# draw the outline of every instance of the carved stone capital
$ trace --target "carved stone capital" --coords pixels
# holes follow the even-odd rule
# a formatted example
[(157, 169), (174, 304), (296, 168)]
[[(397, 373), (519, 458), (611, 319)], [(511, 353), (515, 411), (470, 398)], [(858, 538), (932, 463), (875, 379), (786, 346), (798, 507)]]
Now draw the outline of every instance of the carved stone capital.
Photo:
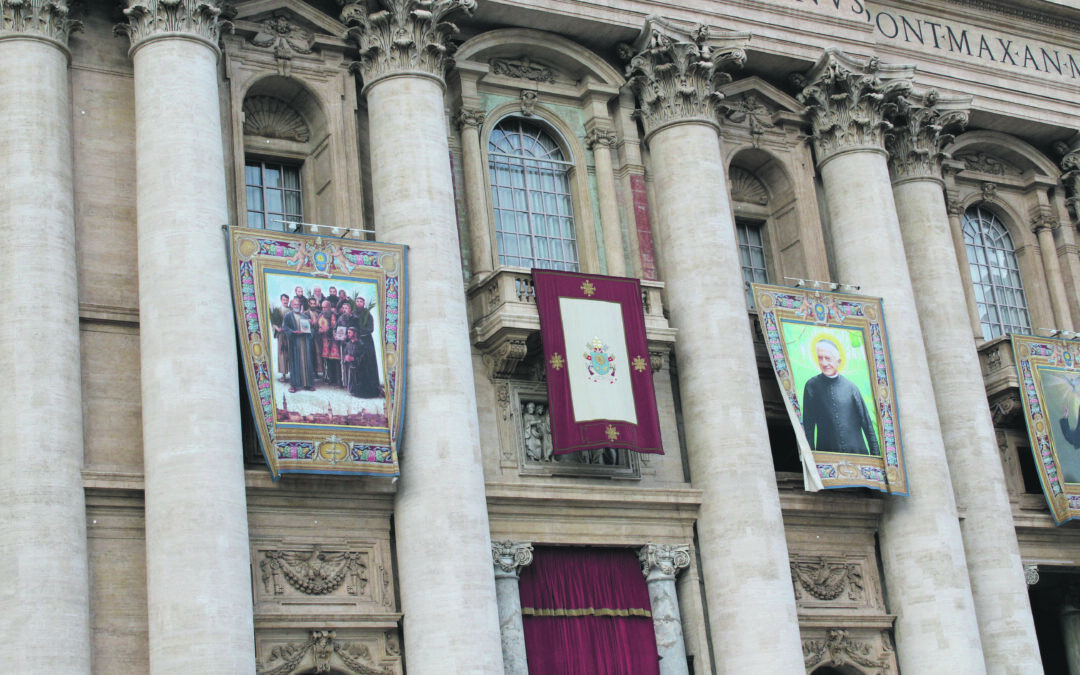
[(883, 150), (884, 133), (892, 127), (885, 117), (895, 109), (897, 100), (911, 93), (914, 68), (910, 66), (885, 66), (875, 57), (863, 62), (832, 48), (826, 50), (815, 66), (804, 75), (793, 75), (793, 81), (801, 90), (795, 97), (807, 107), (815, 147), (819, 164), (840, 152), (848, 150)]
[(650, 581), (661, 579), (674, 579), (679, 570), (686, 568), (691, 564), (689, 544), (676, 545), (648, 543), (638, 551), (638, 557), (642, 567), (642, 573)]
[(941, 178), (942, 149), (954, 139), (953, 133), (967, 124), (971, 97), (945, 97), (932, 90), (920, 96), (905, 96), (898, 98), (888, 117), (892, 127), (885, 135), (885, 144), (889, 154), (889, 165), (894, 181), (909, 178)]
[(1040, 577), (1037, 564), (1028, 564), (1023, 567), (1024, 571), (1025, 581), (1028, 586), (1039, 584)]
[(1054, 144), (1054, 149), (1063, 155), (1060, 164), (1064, 172), (1061, 176), (1061, 180), (1065, 187), (1067, 196), (1066, 203), (1072, 214), (1074, 219), (1080, 220), (1080, 133), (1076, 133), (1069, 142), (1060, 141)]
[(17, 35), (26, 35), (46, 38), (66, 47), (70, 33), (81, 30), (83, 23), (68, 19), (69, 6), (66, 0), (0, 0), (0, 38)]
[(231, 28), (231, 24), (219, 20), (222, 11), (217, 0), (130, 0), (128, 6), (123, 12), (128, 20), (128, 24), (118, 24), (114, 32), (126, 34), (130, 39), (132, 51), (149, 39), (159, 36), (179, 34), (200, 39), (216, 50), (222, 25)]
[(466, 127), (471, 127), (479, 129), (483, 124), (486, 118), (486, 113), (481, 110), (472, 110), (462, 108), (457, 114), (454, 119), (460, 130)]
[(585, 139), (586, 148), (593, 149), (597, 146), (609, 148), (614, 147), (618, 140), (617, 133), (613, 131), (604, 129), (595, 128), (586, 133)]
[(1042, 230), (1047, 230), (1052, 231), (1058, 228), (1060, 224), (1058, 220), (1053, 214), (1046, 211), (1042, 211), (1033, 216), (1030, 223), (1031, 231), (1037, 234)]
[(533, 559), (533, 547), (531, 543), (506, 540), (502, 541), (492, 542), (491, 546), (492, 558), (496, 577), (505, 576), (518, 577), (521, 568), (530, 564)]
[(346, 36), (357, 44), (361, 60), (355, 66), (360, 71), (366, 87), (386, 76), (409, 73), (430, 76), (442, 82), (446, 68), (451, 64), (452, 45), (448, 37), (458, 32), (457, 27), (445, 19), (459, 10), (471, 15), (476, 6), (476, 0), (379, 0), (384, 9), (371, 11), (363, 0), (346, 3), (339, 18), (349, 29)]
[(963, 215), (964, 210), (963, 203), (960, 199), (952, 198), (947, 200), (946, 206), (947, 208), (947, 213), (951, 216), (959, 217)]
[(732, 77), (727, 70), (742, 67), (746, 60), (744, 48), (749, 36), (744, 33), (727, 33), (712, 39), (708, 27), (700, 24), (687, 30), (655, 16), (649, 16), (637, 40), (631, 45), (623, 44), (618, 47), (620, 57), (629, 62), (626, 71), (628, 82), (635, 94), (647, 136), (670, 124), (696, 120), (717, 126), (718, 102), (724, 98), (716, 88), (731, 81)]

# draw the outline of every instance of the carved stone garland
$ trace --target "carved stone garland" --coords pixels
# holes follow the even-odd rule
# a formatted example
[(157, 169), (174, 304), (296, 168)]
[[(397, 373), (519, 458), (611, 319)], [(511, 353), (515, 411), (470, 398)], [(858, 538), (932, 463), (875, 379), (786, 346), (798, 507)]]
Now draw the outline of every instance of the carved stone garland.
[(941, 150), (955, 138), (951, 132), (962, 128), (967, 122), (970, 97), (942, 97), (936, 91), (932, 90), (920, 96), (907, 96), (898, 98), (889, 120), (893, 128), (885, 134), (885, 141), (889, 154), (889, 164), (894, 180), (906, 178), (941, 178), (941, 161), (944, 156)]
[(657, 17), (649, 17), (640, 36), (634, 45), (619, 45), (620, 57), (629, 62), (625, 73), (639, 103), (639, 114), (642, 118), (647, 136), (670, 123), (695, 120), (717, 125), (718, 103), (724, 96), (716, 91), (718, 86), (730, 82), (732, 78), (726, 70), (741, 67), (747, 59), (743, 47), (746, 41), (745, 34), (727, 34), (711, 41), (709, 27), (699, 24), (687, 32)]
[(394, 671), (386, 667), (378, 667), (373, 663), (370, 648), (362, 644), (354, 644), (336, 641), (335, 631), (327, 630), (313, 630), (308, 640), (302, 643), (292, 643), (276, 646), (271, 651), (267, 664), (257, 663), (257, 675), (290, 675), (308, 669), (304, 661), (310, 656), (316, 673), (330, 672), (332, 665), (332, 657), (337, 656), (334, 666), (347, 668), (349, 672), (359, 675), (394, 675)]
[(361, 595), (365, 592), (368, 581), (365, 555), (356, 551), (324, 552), (317, 546), (308, 552), (272, 550), (266, 551), (260, 565), (262, 580), (268, 593), (279, 595), (284, 593), (285, 587), (282, 580), (297, 591), (307, 595), (325, 595), (335, 592), (347, 579), (346, 592), (350, 595)]
[(470, 15), (476, 7), (476, 0), (381, 0), (380, 4), (386, 9), (369, 12), (365, 2), (359, 1), (346, 4), (340, 16), (342, 22), (350, 27), (346, 37), (355, 41), (359, 50), (361, 61), (355, 64), (362, 74), (366, 86), (387, 75), (410, 72), (431, 76), (441, 81), (452, 49), (447, 37), (458, 32), (457, 27), (444, 19), (459, 9)]
[(792, 560), (790, 564), (791, 573), (797, 599), (804, 592), (821, 601), (832, 601), (838, 599), (846, 589), (848, 600), (860, 600), (863, 589), (861, 568), (858, 564), (839, 562), (829, 562), (822, 558), (811, 561), (802, 561)]
[(70, 33), (81, 30), (83, 23), (68, 19), (69, 6), (66, 0), (0, 0), (0, 37), (12, 34), (31, 34), (45, 37), (66, 46)]
[(848, 631), (836, 628), (827, 629), (825, 640), (803, 640), (804, 661), (808, 672), (815, 667), (825, 663), (840, 667), (850, 664), (854, 664), (873, 673), (884, 675), (890, 671), (890, 658), (893, 648), (887, 631), (882, 631), (880, 653), (875, 657), (875, 650), (873, 646), (865, 642), (854, 640), (849, 637)]
[(217, 50), (222, 25), (231, 28), (231, 23), (219, 21), (221, 10), (217, 0), (131, 0), (129, 5), (123, 12), (129, 23), (117, 25), (114, 30), (117, 34), (126, 34), (130, 39), (133, 49), (146, 39), (162, 34), (180, 33), (201, 38)]
[(892, 127), (885, 117), (895, 108), (897, 99), (912, 92), (913, 67), (883, 67), (875, 56), (864, 63), (835, 50), (826, 50), (826, 56), (806, 75), (795, 75), (792, 79), (801, 90), (795, 97), (807, 107), (819, 164), (838, 152), (853, 149), (883, 149), (884, 133)]

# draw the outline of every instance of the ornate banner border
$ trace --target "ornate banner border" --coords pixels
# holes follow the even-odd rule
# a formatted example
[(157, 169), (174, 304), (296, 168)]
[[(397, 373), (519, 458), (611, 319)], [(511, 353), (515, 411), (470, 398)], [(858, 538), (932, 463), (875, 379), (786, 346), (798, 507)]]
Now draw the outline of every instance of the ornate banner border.
[(1080, 465), (1080, 454), (1074, 434), (1080, 434), (1074, 427), (1080, 424), (1080, 420), (1071, 420), (1072, 413), (1080, 403), (1080, 343), (1050, 338), (1014, 334), (1011, 339), (1019, 381), (1019, 387), (1034, 461), (1050, 512), (1057, 525), (1080, 517), (1080, 477), (1076, 474)]
[[(757, 284), (751, 284), (766, 345), (796, 436), (807, 490), (853, 487), (864, 487), (904, 496), (909, 494), (898, 417), (899, 413), (881, 299), (848, 294)], [(858, 356), (865, 357), (869, 384), (872, 394), (880, 455), (813, 451), (803, 428), (803, 394), (793, 370), (789, 341), (784, 337), (789, 330), (853, 330), (861, 337)]]
[[(299, 473), (398, 476), (397, 446), (404, 412), (406, 321), (406, 246), (234, 227), (228, 229), (231, 278), (242, 362), (260, 446), (275, 481), (284, 473)], [(327, 409), (308, 415), (292, 414), (300, 419), (279, 420), (277, 393), (281, 393), (288, 414), (285, 377), (275, 381), (272, 352), (277, 348), (271, 324), (271, 314), (277, 308), (267, 294), (275, 292), (267, 283), (275, 278), (277, 287), (286, 279), (298, 286), (334, 285), (376, 289), (372, 303), (378, 330), (371, 335), (381, 368), (378, 414), (367, 414), (366, 409), (333, 411), (328, 394)], [(339, 401), (350, 392), (335, 392)]]
[[(605, 448), (623, 448), (642, 453), (663, 454), (660, 428), (645, 328), (640, 284), (637, 279), (533, 269), (533, 280), (541, 327), (554, 454)], [(607, 304), (617, 303), (629, 362), (615, 364), (617, 376), (629, 378), (636, 422), (601, 418), (578, 421), (575, 416), (568, 358), (581, 359), (588, 345), (565, 345), (560, 299), (592, 301)]]

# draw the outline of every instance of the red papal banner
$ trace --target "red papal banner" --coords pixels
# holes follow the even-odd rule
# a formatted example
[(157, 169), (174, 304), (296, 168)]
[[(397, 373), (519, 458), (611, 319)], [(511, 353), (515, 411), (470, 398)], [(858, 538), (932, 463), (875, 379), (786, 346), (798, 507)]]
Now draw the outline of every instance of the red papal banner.
[(532, 269), (541, 326), (554, 454), (606, 448), (624, 448), (642, 453), (663, 454), (657, 409), (650, 365), (639, 281), (635, 279)]

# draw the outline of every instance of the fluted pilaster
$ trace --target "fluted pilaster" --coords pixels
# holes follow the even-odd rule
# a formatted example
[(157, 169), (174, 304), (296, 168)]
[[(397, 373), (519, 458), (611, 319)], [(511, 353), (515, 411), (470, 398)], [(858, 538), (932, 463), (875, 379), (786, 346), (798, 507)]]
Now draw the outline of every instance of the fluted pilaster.
[[(897, 613), (896, 646), (901, 668), (906, 672), (984, 673), (985, 669), (958, 517), (912, 281), (906, 266), (896, 264), (905, 258), (905, 246), (883, 147), (884, 133), (892, 127), (886, 117), (897, 110), (899, 96), (910, 94), (913, 68), (884, 66), (875, 59), (863, 62), (829, 49), (804, 79), (799, 99), (808, 106), (830, 222), (837, 280), (860, 285), (866, 294), (883, 298), (897, 390), (902, 400), (898, 413), (911, 492), (909, 498), (887, 498), (880, 531), (881, 553), (890, 608)], [(940, 213), (917, 221), (948, 222), (939, 196)], [(904, 199), (904, 205), (925, 206), (925, 201)], [(923, 160), (909, 156), (908, 167), (918, 167)], [(942, 249), (951, 250), (947, 237)], [(940, 195), (940, 184), (931, 183)]]
[(356, 64), (367, 88), (384, 77), (408, 74), (431, 77), (443, 82), (445, 69), (450, 65), (451, 44), (447, 38), (458, 32), (457, 27), (445, 19), (459, 11), (470, 13), (476, 8), (476, 0), (378, 0), (383, 9), (369, 12), (366, 1), (346, 3), (339, 18), (350, 27), (346, 36), (357, 44), (361, 60)]

